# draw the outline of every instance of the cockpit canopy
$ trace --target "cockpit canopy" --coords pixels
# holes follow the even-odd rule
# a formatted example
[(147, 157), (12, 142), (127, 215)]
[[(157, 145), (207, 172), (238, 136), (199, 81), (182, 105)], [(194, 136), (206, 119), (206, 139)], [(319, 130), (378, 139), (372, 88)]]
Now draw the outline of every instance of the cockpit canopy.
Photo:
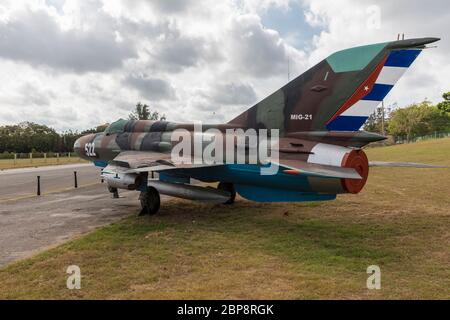
[(129, 121), (124, 119), (120, 119), (110, 124), (104, 131), (105, 135), (117, 134), (122, 133), (125, 131), (125, 127), (128, 122)]

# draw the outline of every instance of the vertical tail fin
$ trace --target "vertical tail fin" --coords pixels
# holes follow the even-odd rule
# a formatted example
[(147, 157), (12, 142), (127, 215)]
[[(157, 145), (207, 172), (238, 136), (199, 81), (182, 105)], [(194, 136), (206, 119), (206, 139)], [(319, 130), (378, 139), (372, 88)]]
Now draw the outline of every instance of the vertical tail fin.
[(436, 38), (423, 38), (395, 41), (352, 48), (336, 52), (313, 67), (228, 123), (251, 128), (280, 129), (280, 134), (309, 131), (357, 131), (385, 97), (408, 68), (418, 56), (425, 45), (440, 40)]

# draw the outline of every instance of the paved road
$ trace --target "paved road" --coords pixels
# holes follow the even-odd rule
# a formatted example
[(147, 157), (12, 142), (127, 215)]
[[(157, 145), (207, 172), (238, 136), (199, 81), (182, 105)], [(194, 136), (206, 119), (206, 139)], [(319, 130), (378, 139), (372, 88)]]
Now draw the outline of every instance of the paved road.
[[(120, 191), (120, 199), (112, 199), (110, 194), (106, 189), (106, 185), (99, 182), (99, 170), (89, 165), (68, 165), (54, 167), (8, 170), (0, 173), (0, 199), (0, 267), (18, 259), (24, 258), (44, 249), (54, 246), (99, 226), (111, 223), (123, 217), (136, 214), (139, 210), (138, 192)], [(39, 197), (34, 196), (36, 175), (41, 175), (43, 191), (50, 192)], [(79, 180), (81, 187), (73, 190), (73, 170), (79, 171)], [(69, 190), (57, 192), (64, 188)]]
[(78, 186), (88, 185), (100, 182), (100, 169), (90, 164), (74, 164), (70, 165), (64, 165), (31, 168), (0, 170), (0, 203), (4, 200), (11, 199), (15, 199), (28, 196), (36, 195), (37, 187), (37, 176), (41, 176), (41, 192), (44, 193), (59, 191), (65, 189), (74, 187), (74, 171), (77, 171), (78, 181)]
[(76, 236), (98, 227), (118, 220), (127, 216), (136, 214), (139, 210), (138, 192), (120, 192), (120, 199), (112, 199), (105, 185), (97, 184), (77, 189), (46, 195), (39, 197), (33, 197), (16, 201), (7, 201), (0, 204), (0, 267), (15, 260), (24, 258), (44, 249), (60, 244)]

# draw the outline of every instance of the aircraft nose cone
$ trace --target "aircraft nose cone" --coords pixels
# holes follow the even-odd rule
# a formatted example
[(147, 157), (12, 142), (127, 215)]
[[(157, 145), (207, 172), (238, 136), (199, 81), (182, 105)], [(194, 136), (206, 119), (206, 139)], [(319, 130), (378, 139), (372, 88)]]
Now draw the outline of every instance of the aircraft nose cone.
[(89, 154), (86, 154), (86, 145), (87, 143), (91, 143), (94, 139), (95, 138), (95, 134), (88, 134), (77, 139), (74, 144), (74, 150), (78, 155), (79, 157), (83, 158), (88, 159)]
[(74, 143), (74, 148), (79, 148), (80, 146), (80, 144), (81, 138), (78, 138)]
[(82, 157), (81, 150), (81, 146), (82, 138), (84, 137), (82, 137), (78, 138), (74, 143), (74, 147), (73, 145), (74, 151), (74, 152), (78, 154), (78, 156)]

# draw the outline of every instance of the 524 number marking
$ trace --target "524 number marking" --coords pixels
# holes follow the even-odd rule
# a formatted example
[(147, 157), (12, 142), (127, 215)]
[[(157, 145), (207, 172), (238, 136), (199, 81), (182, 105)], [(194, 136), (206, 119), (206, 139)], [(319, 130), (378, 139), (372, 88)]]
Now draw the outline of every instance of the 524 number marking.
[(93, 157), (97, 156), (96, 155), (95, 150), (95, 144), (93, 143), (86, 143), (85, 146), (85, 152), (86, 156)]

